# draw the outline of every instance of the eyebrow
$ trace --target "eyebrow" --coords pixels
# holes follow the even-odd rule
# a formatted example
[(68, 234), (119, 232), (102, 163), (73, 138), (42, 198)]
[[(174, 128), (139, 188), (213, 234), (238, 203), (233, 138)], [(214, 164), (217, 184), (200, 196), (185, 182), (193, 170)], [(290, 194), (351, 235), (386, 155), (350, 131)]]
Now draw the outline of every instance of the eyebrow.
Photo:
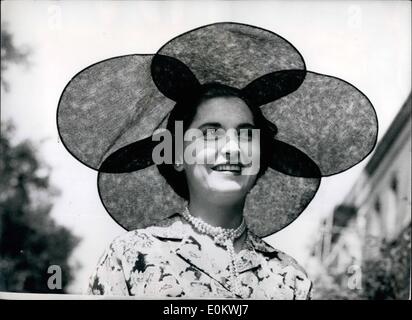
[[(198, 127), (200, 129), (211, 127), (214, 128), (219, 128), (223, 126), (220, 123), (216, 122), (208, 122), (203, 124)], [(236, 129), (249, 128), (256, 128), (256, 126), (250, 123), (242, 123), (238, 125)]]

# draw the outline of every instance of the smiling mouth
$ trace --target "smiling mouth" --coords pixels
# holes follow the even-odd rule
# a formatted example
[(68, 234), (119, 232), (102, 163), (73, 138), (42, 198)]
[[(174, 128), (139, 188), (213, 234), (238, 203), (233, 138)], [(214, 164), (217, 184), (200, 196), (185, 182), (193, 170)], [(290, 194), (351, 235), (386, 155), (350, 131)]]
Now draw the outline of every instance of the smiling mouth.
[(242, 169), (242, 167), (241, 165), (227, 164), (221, 164), (223, 165), (218, 165), (211, 168), (212, 170), (222, 172), (229, 172), (237, 174), (240, 174)]

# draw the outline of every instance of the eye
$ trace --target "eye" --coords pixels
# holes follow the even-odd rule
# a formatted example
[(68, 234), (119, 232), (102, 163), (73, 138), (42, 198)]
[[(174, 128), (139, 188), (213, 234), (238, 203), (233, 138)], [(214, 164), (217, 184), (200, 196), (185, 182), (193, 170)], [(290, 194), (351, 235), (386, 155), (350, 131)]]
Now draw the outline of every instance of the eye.
[(216, 140), (224, 136), (224, 130), (223, 130), (219, 128), (207, 128), (203, 130), (202, 131), (203, 135), (205, 140)]
[(240, 129), (238, 134), (239, 136), (239, 140), (244, 141), (252, 141), (253, 137), (253, 130), (257, 130), (258, 129), (248, 128), (244, 128)]

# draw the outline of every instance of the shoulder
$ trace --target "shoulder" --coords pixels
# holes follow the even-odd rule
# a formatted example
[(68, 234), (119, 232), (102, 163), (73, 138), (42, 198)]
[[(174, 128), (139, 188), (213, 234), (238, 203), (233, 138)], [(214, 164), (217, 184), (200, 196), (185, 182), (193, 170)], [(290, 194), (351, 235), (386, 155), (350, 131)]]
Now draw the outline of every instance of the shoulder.
[(262, 255), (268, 264), (275, 264), (282, 268), (288, 267), (296, 270), (297, 271), (303, 273), (307, 278), (306, 272), (302, 266), (292, 257), (284, 252), (280, 250), (275, 248), (258, 236), (251, 232), (249, 234), (249, 239), (254, 249)]
[(156, 225), (127, 232), (115, 238), (108, 246), (100, 258), (95, 271), (89, 281), (88, 293), (93, 294), (127, 295), (134, 290), (132, 283), (136, 284), (144, 280), (147, 274), (145, 270), (151, 270), (150, 274), (154, 273), (161, 274), (163, 270), (161, 266), (169, 263), (170, 255), (165, 254), (169, 247), (165, 239), (173, 240), (172, 236), (182, 235), (181, 228), (182, 223), (174, 219), (167, 219), (167, 221), (162, 221)]
[(272, 272), (283, 278), (282, 281), (294, 291), (294, 299), (307, 300), (312, 298), (312, 290), (313, 284), (307, 273), (303, 267), (293, 258), (289, 255), (281, 251), (276, 250), (276, 257), (272, 258), (268, 265)]
[(292, 270), (296, 273), (301, 275), (304, 278), (308, 278), (308, 276), (305, 270), (299, 263), (296, 259), (282, 251), (275, 249), (274, 253), (270, 256), (270, 262), (273, 263), (279, 264), (279, 265), (282, 269), (287, 268), (289, 269), (287, 270)]
[(263, 258), (264, 263), (262, 264), (262, 268), (267, 272), (276, 278), (280, 278), (282, 283), (293, 289), (295, 299), (311, 299), (312, 283), (305, 270), (294, 258), (282, 251), (271, 246), (262, 239), (253, 234), (253, 239), (256, 250)]
[(139, 251), (140, 252), (149, 252), (159, 248), (163, 242), (162, 240), (181, 240), (184, 229), (183, 223), (181, 221), (178, 217), (173, 216), (171, 217), (160, 221), (155, 225), (140, 229), (129, 231), (115, 238), (109, 245), (109, 250), (121, 256), (127, 253)]

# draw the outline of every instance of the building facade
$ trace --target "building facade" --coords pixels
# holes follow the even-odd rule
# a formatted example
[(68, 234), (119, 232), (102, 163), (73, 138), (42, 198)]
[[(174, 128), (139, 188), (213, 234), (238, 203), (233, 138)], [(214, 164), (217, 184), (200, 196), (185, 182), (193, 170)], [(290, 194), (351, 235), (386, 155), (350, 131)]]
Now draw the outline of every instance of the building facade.
[(322, 221), (322, 231), (313, 249), (312, 254), (329, 274), (335, 275), (338, 282), (348, 284), (349, 278), (358, 272), (363, 272), (365, 261), (379, 260), (382, 254), (382, 247), (388, 244), (396, 243), (397, 239), (410, 231), (411, 219), (411, 96), (409, 96), (382, 139), (377, 146), (371, 158), (360, 176), (341, 204), (337, 206), (332, 214)]

